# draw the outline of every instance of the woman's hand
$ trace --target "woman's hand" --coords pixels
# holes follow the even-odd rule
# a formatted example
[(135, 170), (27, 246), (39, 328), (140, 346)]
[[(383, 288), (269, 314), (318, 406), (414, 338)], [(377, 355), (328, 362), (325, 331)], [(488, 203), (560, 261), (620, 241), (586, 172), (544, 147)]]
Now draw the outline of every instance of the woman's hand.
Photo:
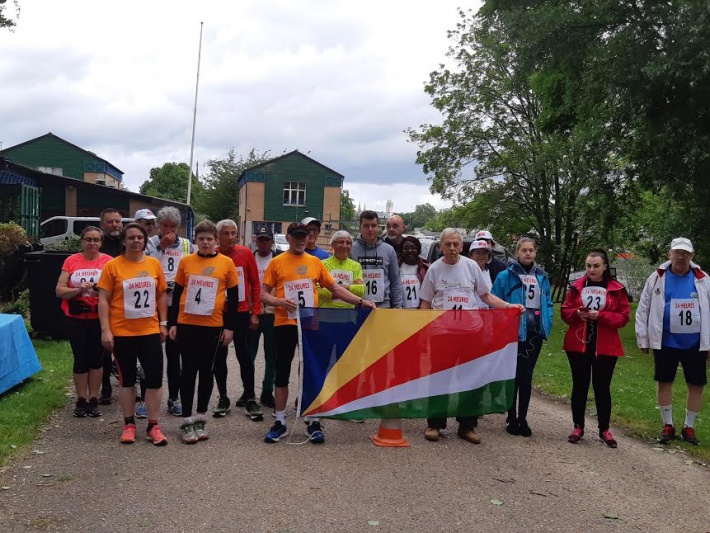
[(229, 346), (233, 339), (233, 332), (232, 330), (224, 329), (221, 337), (223, 347), (224, 346)]
[(169, 338), (174, 341), (176, 339), (177, 331), (177, 327), (175, 326), (171, 326), (168, 332), (168, 334)]
[(114, 338), (111, 331), (102, 331), (101, 338), (101, 342), (104, 349), (110, 353), (113, 353), (114, 347)]
[(165, 341), (168, 336), (168, 330), (167, 326), (161, 325), (159, 329), (160, 329), (160, 334), (161, 342), (165, 342)]

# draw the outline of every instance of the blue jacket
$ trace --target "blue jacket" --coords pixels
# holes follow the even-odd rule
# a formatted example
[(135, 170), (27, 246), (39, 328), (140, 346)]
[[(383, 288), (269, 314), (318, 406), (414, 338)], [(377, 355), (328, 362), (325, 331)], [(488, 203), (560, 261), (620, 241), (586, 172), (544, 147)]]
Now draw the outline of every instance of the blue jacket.
[[(508, 268), (498, 274), (492, 288), (491, 293), (509, 303), (525, 305), (525, 289), (520, 277), (528, 273), (516, 260), (510, 259)], [(549, 338), (551, 330), (553, 317), (553, 305), (549, 280), (547, 274), (542, 268), (535, 264), (529, 274), (534, 274), (540, 288), (540, 302), (541, 334), (545, 339)], [(519, 341), (524, 342), (527, 337), (527, 323), (526, 316), (522, 314), (519, 331)]]

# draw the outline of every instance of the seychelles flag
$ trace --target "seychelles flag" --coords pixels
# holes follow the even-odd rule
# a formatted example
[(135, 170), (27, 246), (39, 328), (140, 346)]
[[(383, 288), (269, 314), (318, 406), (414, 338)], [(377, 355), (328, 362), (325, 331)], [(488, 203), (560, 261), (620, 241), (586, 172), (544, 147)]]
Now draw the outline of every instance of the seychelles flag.
[(302, 389), (299, 403), (300, 415), (340, 419), (385, 418), (415, 418), (469, 416), (506, 412), (512, 405), (516, 366), (519, 310), (472, 310), (326, 309), (302, 309), (301, 318)]

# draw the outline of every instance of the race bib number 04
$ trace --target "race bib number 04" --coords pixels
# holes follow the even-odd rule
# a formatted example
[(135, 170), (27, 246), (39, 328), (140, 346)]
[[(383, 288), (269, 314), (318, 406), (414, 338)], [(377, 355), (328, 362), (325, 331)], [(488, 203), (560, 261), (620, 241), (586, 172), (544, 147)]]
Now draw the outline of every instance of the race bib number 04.
[(127, 319), (132, 319), (149, 318), (154, 316), (156, 311), (156, 294), (155, 279), (148, 277), (143, 277), (123, 281), (124, 303), (124, 314)]
[(207, 316), (212, 315), (215, 306), (218, 284), (217, 279), (209, 277), (190, 275), (186, 289), (184, 312), (188, 314)]
[(375, 303), (380, 303), (384, 301), (384, 269), (367, 269), (363, 271), (363, 277), (366, 287), (365, 299), (366, 299)]
[(695, 334), (700, 333), (701, 325), (699, 304), (697, 299), (690, 298), (686, 299), (672, 299), (670, 307), (670, 330), (672, 334)]

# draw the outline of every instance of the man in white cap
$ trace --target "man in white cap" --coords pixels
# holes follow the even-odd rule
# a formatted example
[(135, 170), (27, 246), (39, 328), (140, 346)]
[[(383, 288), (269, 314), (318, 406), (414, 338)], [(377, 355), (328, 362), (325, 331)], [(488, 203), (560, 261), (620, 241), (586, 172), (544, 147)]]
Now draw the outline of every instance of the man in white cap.
[(654, 379), (657, 383), (657, 399), (664, 425), (658, 440), (661, 444), (667, 444), (676, 437), (672, 414), (672, 388), (678, 365), (682, 365), (688, 390), (685, 421), (680, 438), (694, 445), (699, 445), (694, 428), (695, 420), (701, 408), (703, 391), (707, 381), (707, 359), (710, 346), (710, 277), (693, 262), (694, 250), (690, 239), (680, 237), (672, 240), (668, 256), (670, 260), (665, 262), (648, 278), (641, 295), (636, 315), (635, 327), (638, 346), (644, 354), (654, 349)]
[(147, 232), (149, 237), (154, 236), (156, 229), (156, 222), (157, 216), (149, 209), (140, 209), (135, 212), (134, 220), (139, 223), (145, 228)]
[(494, 282), (498, 274), (506, 269), (507, 267), (506, 263), (496, 258), (493, 252), (494, 252), (495, 242), (490, 232), (486, 230), (482, 230), (477, 232), (474, 237), (475, 240), (482, 240), (486, 243), (491, 253), (488, 262), (488, 268), (493, 282)]
[(317, 242), (321, 229), (321, 222), (317, 219), (313, 217), (307, 217), (300, 222), (307, 227), (309, 233), (308, 234), (305, 252), (310, 255), (314, 256), (323, 261), (331, 256), (321, 248), (317, 246)]

